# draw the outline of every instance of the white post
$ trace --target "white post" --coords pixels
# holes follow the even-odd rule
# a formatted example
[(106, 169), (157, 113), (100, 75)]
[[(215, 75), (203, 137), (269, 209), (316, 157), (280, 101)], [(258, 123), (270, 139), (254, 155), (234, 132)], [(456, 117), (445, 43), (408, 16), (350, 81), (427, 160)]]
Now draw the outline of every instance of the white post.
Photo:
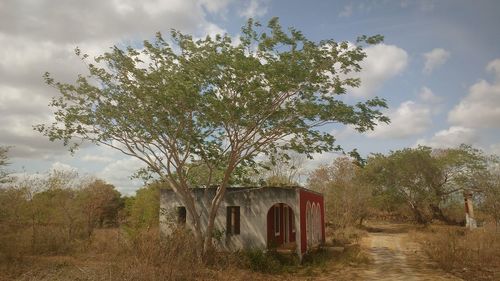
[(472, 197), (472, 193), (471, 191), (468, 191), (464, 192), (465, 207), (466, 223), (466, 228), (473, 229), (477, 228), (477, 224), (475, 219), (474, 217), (473, 206)]

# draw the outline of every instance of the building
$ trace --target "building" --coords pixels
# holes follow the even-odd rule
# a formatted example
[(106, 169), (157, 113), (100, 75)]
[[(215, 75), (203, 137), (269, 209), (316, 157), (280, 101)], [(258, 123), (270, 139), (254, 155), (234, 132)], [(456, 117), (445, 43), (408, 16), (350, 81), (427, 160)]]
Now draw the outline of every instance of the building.
[[(215, 220), (215, 236), (220, 248), (231, 251), (242, 249), (267, 249), (276, 248), (280, 250), (295, 251), (300, 258), (309, 250), (325, 242), (324, 211), (324, 200), (322, 194), (300, 187), (261, 187), (257, 188), (228, 188)], [(163, 234), (167, 234), (173, 225), (177, 223), (184, 223), (189, 227), (191, 219), (177, 195), (170, 189), (161, 190), (160, 205), (160, 226)], [(195, 188), (191, 190), (195, 198), (197, 210), (201, 210), (201, 222), (204, 227), (207, 225), (208, 211), (210, 200), (214, 197), (216, 189)]]

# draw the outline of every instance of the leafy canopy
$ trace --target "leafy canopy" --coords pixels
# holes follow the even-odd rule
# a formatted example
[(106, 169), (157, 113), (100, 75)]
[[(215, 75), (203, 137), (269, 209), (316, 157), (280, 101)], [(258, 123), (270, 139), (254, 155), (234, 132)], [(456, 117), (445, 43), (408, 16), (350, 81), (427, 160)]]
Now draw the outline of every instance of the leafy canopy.
[(444, 214), (442, 208), (461, 192), (468, 191), (482, 191), (489, 174), (488, 167), (493, 159), (485, 154), (480, 150), (467, 145), (461, 145), (457, 148), (439, 149), (434, 150), (429, 147), (420, 146), (416, 148), (407, 148), (391, 152), (387, 155), (375, 154), (369, 157), (364, 170), (363, 176), (366, 181), (374, 185), (379, 193), (394, 202), (405, 202), (412, 210), (418, 222), (426, 222), (433, 218), (450, 221)]
[[(74, 140), (82, 139), (109, 146), (140, 159), (146, 163), (149, 171), (161, 176), (169, 176), (171, 183), (189, 178), (189, 163), (197, 162), (215, 169), (228, 167), (231, 171), (240, 164), (248, 164), (260, 153), (268, 153), (278, 150), (290, 150), (308, 154), (341, 148), (334, 146), (335, 139), (331, 134), (321, 131), (318, 127), (331, 123), (351, 125), (361, 132), (372, 129), (376, 123), (390, 121), (378, 110), (387, 106), (384, 100), (376, 98), (349, 106), (338, 96), (346, 93), (346, 87), (356, 87), (361, 82), (349, 74), (360, 71), (359, 63), (366, 57), (361, 45), (325, 40), (318, 43), (308, 39), (299, 31), (293, 28), (284, 31), (275, 17), (265, 27), (250, 19), (243, 29), (239, 42), (226, 35), (197, 39), (173, 30), (170, 40), (165, 40), (159, 32), (154, 41), (144, 41), (144, 48), (140, 50), (130, 47), (123, 49), (116, 46), (90, 63), (88, 57), (77, 49), (76, 53), (88, 64), (89, 74), (79, 76), (74, 84), (57, 83), (47, 72), (45, 81), (59, 90), (61, 94), (50, 103), (56, 110), (54, 123), (35, 127), (52, 139), (62, 139), (67, 144), (75, 144)], [(357, 42), (376, 43), (381, 41), (381, 36), (365, 37)]]

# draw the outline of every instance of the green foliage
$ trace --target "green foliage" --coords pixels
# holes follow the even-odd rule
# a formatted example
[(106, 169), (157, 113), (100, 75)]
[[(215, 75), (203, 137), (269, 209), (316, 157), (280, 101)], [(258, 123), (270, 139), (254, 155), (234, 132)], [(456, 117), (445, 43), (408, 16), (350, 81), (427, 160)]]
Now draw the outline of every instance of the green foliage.
[(482, 191), (483, 182), (489, 173), (487, 169), (489, 158), (481, 151), (465, 145), (461, 145), (457, 148), (434, 150), (428, 147), (408, 148), (391, 152), (387, 155), (375, 154), (369, 157), (364, 172), (364, 180), (375, 186), (379, 197), (378, 203), (385, 204), (383, 207), (389, 210), (397, 210), (404, 204), (418, 223), (428, 223), (433, 219), (437, 219), (452, 223), (457, 221), (452, 220), (446, 213), (452, 209), (463, 200), (460, 193), (467, 190)]
[[(196, 40), (175, 30), (172, 34), (173, 47), (158, 33), (155, 42), (145, 41), (141, 52), (130, 47), (125, 50), (116, 47), (88, 64), (90, 75), (79, 77), (75, 84), (56, 83), (47, 73), (46, 82), (60, 90), (61, 95), (53, 100), (51, 105), (56, 109), (56, 122), (49, 126), (41, 125), (36, 128), (53, 139), (62, 139), (67, 143), (75, 136), (110, 146), (141, 157), (154, 172), (165, 173), (162, 159), (172, 150), (191, 159), (197, 156), (213, 166), (217, 163), (229, 163), (231, 152), (239, 151), (244, 155), (237, 161), (250, 160), (260, 152), (267, 152), (278, 147), (308, 154), (333, 149), (334, 137), (314, 128), (327, 123), (351, 124), (359, 131), (371, 130), (377, 121), (389, 122), (377, 109), (386, 106), (385, 101), (377, 98), (354, 105), (348, 105), (335, 97), (345, 93), (345, 86), (359, 86), (359, 79), (345, 78), (347, 73), (360, 71), (359, 63), (366, 56), (360, 46), (351, 47), (345, 42), (326, 40), (316, 43), (305, 38), (300, 31), (290, 28), (288, 34), (282, 30), (276, 17), (268, 23), (268, 31), (260, 30), (260, 24), (250, 20), (242, 31), (241, 43), (234, 45), (231, 38), (225, 35)], [(153, 153), (162, 157), (147, 159), (145, 153)], [(110, 141), (122, 143), (126, 148), (115, 147)], [(276, 142), (290, 135), (290, 141)], [(367, 42), (376, 43), (371, 38), (365, 38)], [(78, 53), (85, 61), (88, 56)]]
[(7, 182), (11, 179), (8, 178), (8, 173), (5, 169), (5, 167), (9, 165), (7, 153), (8, 153), (8, 149), (9, 148), (0, 146), (0, 184), (3, 183)]
[(160, 191), (161, 183), (154, 183), (137, 190), (135, 197), (127, 200), (125, 206), (128, 216), (127, 221), (127, 225), (136, 230), (139, 229), (157, 227), (159, 223), (160, 203)]
[(434, 151), (434, 156), (438, 162), (446, 179), (447, 189), (473, 190), (479, 189), (482, 184), (481, 181), (487, 177), (489, 173), (488, 168), (489, 164), (495, 159), (487, 155), (482, 151), (471, 146), (462, 144), (460, 147)]
[(244, 257), (247, 263), (247, 265), (251, 270), (266, 273), (271, 273), (275, 274), (284, 272), (291, 267), (299, 264), (298, 258), (294, 255), (285, 255), (278, 253), (274, 251), (264, 251), (260, 249), (248, 249), (243, 252)]
[(432, 215), (427, 206), (432, 203), (436, 203), (439, 199), (433, 190), (441, 181), (440, 172), (436, 163), (431, 155), (432, 149), (425, 147), (419, 147), (415, 149), (408, 148), (392, 152), (387, 156), (380, 154), (374, 155), (368, 158), (368, 163), (365, 168), (365, 178), (372, 184), (377, 187), (377, 191), (383, 196), (387, 196), (390, 201), (406, 203), (419, 223), (423, 223), (429, 221)]
[(482, 182), (485, 184), (482, 187), (481, 205), (480, 206), (482, 211), (494, 220), (497, 229), (500, 229), (500, 172), (497, 164), (494, 169), (490, 172), (489, 176), (486, 181)]
[[(385, 100), (376, 97), (350, 106), (340, 96), (346, 94), (346, 88), (359, 86), (360, 81), (348, 74), (361, 71), (360, 63), (366, 56), (361, 46), (332, 40), (311, 41), (295, 28), (283, 30), (277, 18), (272, 18), (266, 27), (250, 19), (243, 28), (239, 43), (226, 34), (198, 39), (174, 30), (166, 41), (159, 32), (154, 41), (144, 41), (142, 50), (116, 47), (92, 61), (77, 48), (76, 53), (88, 66), (89, 73), (78, 77), (74, 84), (58, 83), (47, 72), (45, 81), (61, 93), (50, 102), (55, 111), (55, 123), (35, 126), (37, 130), (54, 140), (62, 140), (73, 151), (82, 139), (113, 148), (143, 161), (147, 167), (143, 172), (148, 172), (175, 191), (195, 220), (195, 235), (199, 243), (204, 240), (204, 247), (210, 247), (215, 215), (222, 201), (224, 193), (234, 174), (242, 171), (241, 167), (252, 166), (257, 155), (274, 153), (279, 150), (296, 152), (308, 155), (336, 149), (334, 136), (319, 129), (322, 125), (335, 123), (349, 125), (361, 132), (373, 129), (376, 123), (390, 121), (379, 111), (387, 106)], [(209, 209), (209, 221), (206, 229), (202, 229), (190, 190), (192, 184), (200, 182), (205, 186), (219, 185)], [(359, 42), (374, 43), (380, 42), (382, 37), (363, 37)], [(203, 171), (194, 167), (198, 163)]]

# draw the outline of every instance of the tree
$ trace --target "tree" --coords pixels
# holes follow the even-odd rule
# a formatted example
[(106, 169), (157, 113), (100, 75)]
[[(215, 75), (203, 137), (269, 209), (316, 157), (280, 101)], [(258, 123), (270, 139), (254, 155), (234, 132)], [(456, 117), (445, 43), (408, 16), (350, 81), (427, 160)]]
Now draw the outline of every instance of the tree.
[(366, 180), (378, 187), (379, 195), (385, 196), (393, 202), (405, 202), (413, 214), (416, 221), (420, 223), (426, 223), (433, 219), (438, 219), (450, 223), (459, 223), (445, 214), (443, 208), (461, 193), (465, 191), (481, 191), (484, 179), (488, 176), (488, 157), (481, 151), (466, 145), (462, 145), (456, 148), (433, 150), (428, 147), (408, 148), (391, 152), (387, 155), (377, 154), (369, 156), (364, 175)]
[(128, 214), (128, 220), (127, 224), (134, 230), (138, 230), (144, 228), (149, 228), (153, 227), (158, 226), (159, 222), (160, 206), (160, 187), (161, 187), (159, 183), (153, 183), (139, 189), (134, 197), (128, 199), (129, 201), (126, 207), (126, 210)]
[(419, 146), (418, 148), (407, 148), (400, 150), (391, 152), (386, 156), (382, 154), (374, 154), (368, 158), (364, 174), (365, 180), (374, 185), (377, 189), (379, 195), (386, 196), (393, 199), (390, 201), (401, 201), (406, 203), (414, 218), (419, 223), (427, 223), (432, 219), (433, 215), (429, 206), (439, 204), (439, 197), (436, 192), (443, 184), (439, 165), (431, 155), (432, 148)]
[(500, 174), (498, 170), (491, 172), (490, 176), (483, 186), (482, 191), (484, 199), (483, 198), (482, 206), (484, 211), (491, 216), (495, 223), (497, 230), (500, 224)]
[(0, 145), (0, 184), (3, 183), (7, 182), (11, 179), (8, 178), (8, 173), (5, 169), (5, 167), (9, 165), (7, 153), (8, 153), (8, 148), (6, 147), (1, 147)]
[(445, 195), (457, 192), (470, 191), (480, 191), (483, 179), (487, 178), (489, 173), (488, 168), (489, 163), (494, 159), (487, 155), (481, 150), (468, 145), (463, 144), (456, 148), (442, 149), (433, 151), (433, 156), (437, 161), (442, 171), (443, 183), (444, 184), (441, 193), (438, 195)]
[(85, 217), (87, 236), (91, 236), (95, 227), (102, 227), (105, 225), (117, 225), (118, 214), (121, 204), (120, 193), (115, 189), (113, 185), (107, 183), (102, 180), (97, 179), (92, 181), (79, 190), (76, 200)]
[[(359, 38), (357, 45), (329, 40), (317, 43), (308, 39), (298, 30), (290, 27), (286, 33), (280, 25), (277, 18), (272, 18), (266, 28), (250, 19), (244, 28), (238, 43), (226, 35), (197, 39), (177, 31), (171, 32), (171, 44), (158, 33), (154, 42), (145, 41), (143, 50), (115, 47), (88, 64), (89, 74), (79, 76), (74, 84), (58, 83), (46, 73), (46, 82), (58, 89), (61, 95), (53, 99), (51, 104), (55, 109), (55, 123), (35, 126), (52, 140), (61, 139), (74, 150), (81, 139), (107, 146), (139, 159), (147, 165), (146, 171), (155, 175), (156, 179), (171, 187), (184, 203), (193, 223), (193, 230), (200, 258), (211, 247), (215, 217), (233, 173), (237, 168), (252, 163), (256, 155), (285, 150), (296, 151), (307, 155), (337, 149), (334, 136), (321, 131), (320, 126), (331, 123), (350, 124), (360, 132), (372, 129), (377, 122), (389, 122), (379, 110), (387, 106), (383, 99), (376, 98), (350, 106), (337, 97), (346, 94), (346, 86), (357, 87), (361, 81), (348, 75), (361, 69), (359, 64), (366, 56), (362, 48), (363, 43), (377, 43), (383, 40), (381, 36)], [(201, 226), (200, 210), (196, 209), (189, 182), (193, 162), (208, 168), (204, 186), (218, 186), (214, 198), (205, 198), (209, 204), (207, 228)], [(222, 177), (216, 181), (212, 174), (222, 168)], [(89, 58), (77, 48), (76, 53), (87, 63)]]
[(368, 216), (370, 209), (372, 195), (372, 191), (371, 187), (361, 180), (362, 169), (358, 164), (357, 159), (353, 159), (348, 157), (339, 157), (331, 164), (326, 166), (322, 166), (310, 173), (308, 180), (308, 187), (314, 190), (324, 193), (325, 195), (326, 214), (329, 222), (335, 227), (340, 228), (357, 224), (362, 224), (363, 220)]

